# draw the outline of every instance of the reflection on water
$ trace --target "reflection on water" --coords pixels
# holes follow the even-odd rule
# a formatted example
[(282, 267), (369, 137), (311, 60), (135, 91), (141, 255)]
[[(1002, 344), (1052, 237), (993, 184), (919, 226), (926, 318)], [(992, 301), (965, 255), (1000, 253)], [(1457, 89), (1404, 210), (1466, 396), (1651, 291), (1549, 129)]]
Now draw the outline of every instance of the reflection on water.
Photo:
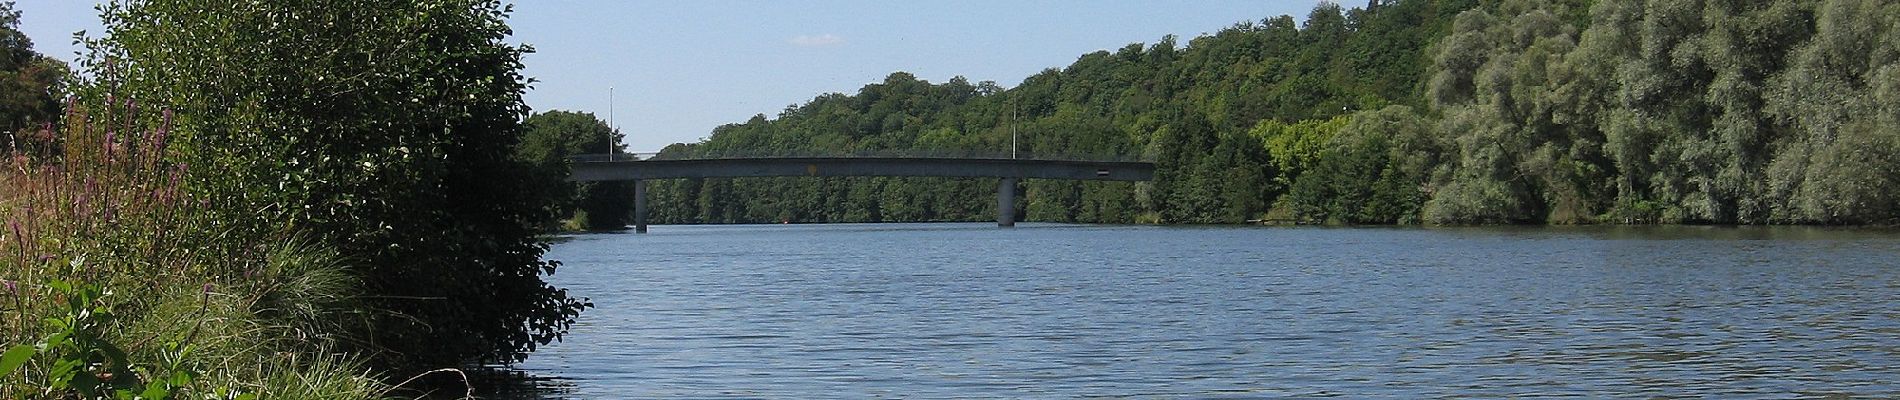
[(576, 395), (574, 382), (568, 378), (538, 375), (530, 372), (500, 367), (471, 370), (467, 384), (459, 382), (432, 385), (440, 389), (430, 398), (457, 399), (465, 397), (465, 389), (471, 389), (476, 392), (479, 398), (494, 400), (527, 400), (557, 398), (572, 398)]
[(880, 225), (654, 227), (652, 235), (584, 235), (556, 246), (550, 256), (566, 263), (553, 282), (599, 305), (583, 315), (565, 342), (544, 347), (507, 377), (481, 379), (498, 398), (695, 398), (1350, 397), (1900, 397), (1900, 303), (1900, 236), (1891, 232), (1788, 228), (1628, 227), (1439, 229), (1191, 228), (1028, 225), (1004, 231), (985, 224), (892, 224)]

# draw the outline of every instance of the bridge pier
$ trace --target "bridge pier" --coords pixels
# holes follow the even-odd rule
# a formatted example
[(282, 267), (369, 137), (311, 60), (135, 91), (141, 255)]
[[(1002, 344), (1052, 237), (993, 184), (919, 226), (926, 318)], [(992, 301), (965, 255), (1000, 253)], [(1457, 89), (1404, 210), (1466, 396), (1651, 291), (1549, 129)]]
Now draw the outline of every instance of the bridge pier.
[(632, 180), (634, 191), (634, 217), (635, 232), (639, 234), (645, 234), (648, 230), (648, 219), (647, 184), (646, 180), (637, 179)]
[(1004, 177), (999, 180), (997, 195), (998, 208), (997, 222), (999, 227), (1013, 227), (1015, 224), (1015, 215), (1016, 211), (1015, 206), (1015, 194), (1017, 185), (1020, 178), (1012, 177)]

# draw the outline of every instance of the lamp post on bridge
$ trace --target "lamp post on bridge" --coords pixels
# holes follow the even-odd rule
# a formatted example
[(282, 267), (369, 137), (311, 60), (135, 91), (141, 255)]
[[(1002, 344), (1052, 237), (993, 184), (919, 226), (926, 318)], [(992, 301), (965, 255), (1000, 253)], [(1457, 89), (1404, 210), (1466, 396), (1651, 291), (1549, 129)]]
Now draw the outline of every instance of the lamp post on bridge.
[(610, 162), (614, 161), (614, 154), (616, 151), (614, 144), (614, 134), (618, 132), (614, 116), (615, 115), (614, 104), (614, 87), (611, 85), (609, 89), (610, 93), (609, 119), (610, 131), (606, 139), (608, 144), (606, 151), (608, 155), (607, 160)]
[[(1010, 177), (1005, 177), (1000, 179), (998, 186), (997, 203), (998, 211), (997, 222), (999, 227), (1013, 227), (1015, 223), (1015, 190), (1020, 178)], [(1011, 133), (1011, 160), (1018, 159), (1018, 141), (1019, 135), (1017, 126), (1019, 114), (1019, 108), (1016, 102), (1012, 98)]]
[(1018, 159), (1018, 133), (1017, 128), (1018, 112), (1018, 106), (1012, 98), (1011, 135), (1011, 159)]

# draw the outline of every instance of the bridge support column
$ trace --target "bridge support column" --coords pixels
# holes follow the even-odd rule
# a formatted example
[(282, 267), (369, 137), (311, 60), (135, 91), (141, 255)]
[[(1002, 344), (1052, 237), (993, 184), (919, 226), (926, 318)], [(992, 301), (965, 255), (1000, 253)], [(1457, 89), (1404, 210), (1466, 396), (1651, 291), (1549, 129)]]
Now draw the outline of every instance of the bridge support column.
[(1015, 195), (1017, 185), (1020, 179), (1015, 177), (1005, 177), (1000, 179), (998, 186), (997, 195), (998, 209), (997, 222), (999, 227), (1012, 227), (1015, 225), (1016, 203)]
[(644, 180), (632, 180), (634, 192), (634, 217), (635, 232), (639, 234), (645, 234), (648, 230), (647, 182)]

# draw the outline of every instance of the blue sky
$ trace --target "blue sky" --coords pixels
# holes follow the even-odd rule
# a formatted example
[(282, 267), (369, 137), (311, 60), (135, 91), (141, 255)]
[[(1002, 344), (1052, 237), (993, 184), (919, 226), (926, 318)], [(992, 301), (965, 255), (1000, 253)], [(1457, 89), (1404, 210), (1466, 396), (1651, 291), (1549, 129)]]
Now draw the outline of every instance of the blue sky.
[[(538, 52), (527, 57), (525, 74), (538, 80), (526, 100), (537, 112), (555, 109), (592, 112), (609, 119), (609, 87), (613, 87), (612, 118), (634, 151), (653, 151), (670, 143), (698, 141), (720, 124), (741, 122), (755, 114), (773, 116), (786, 107), (829, 92), (851, 93), (896, 71), (905, 71), (937, 84), (960, 74), (975, 82), (990, 80), (1009, 88), (1042, 69), (1065, 66), (1086, 52), (1117, 49), (1130, 43), (1151, 43), (1170, 33), (1186, 40), (1242, 22), (1285, 14), (1302, 19), (1320, 0), (1081, 1), (997, 0), (946, 2), (879, 1), (699, 1), (517, 0), (512, 20), (516, 41), (533, 45)], [(41, 52), (72, 61), (71, 33), (80, 30), (101, 34), (91, 0), (19, 0), (23, 28)]]

